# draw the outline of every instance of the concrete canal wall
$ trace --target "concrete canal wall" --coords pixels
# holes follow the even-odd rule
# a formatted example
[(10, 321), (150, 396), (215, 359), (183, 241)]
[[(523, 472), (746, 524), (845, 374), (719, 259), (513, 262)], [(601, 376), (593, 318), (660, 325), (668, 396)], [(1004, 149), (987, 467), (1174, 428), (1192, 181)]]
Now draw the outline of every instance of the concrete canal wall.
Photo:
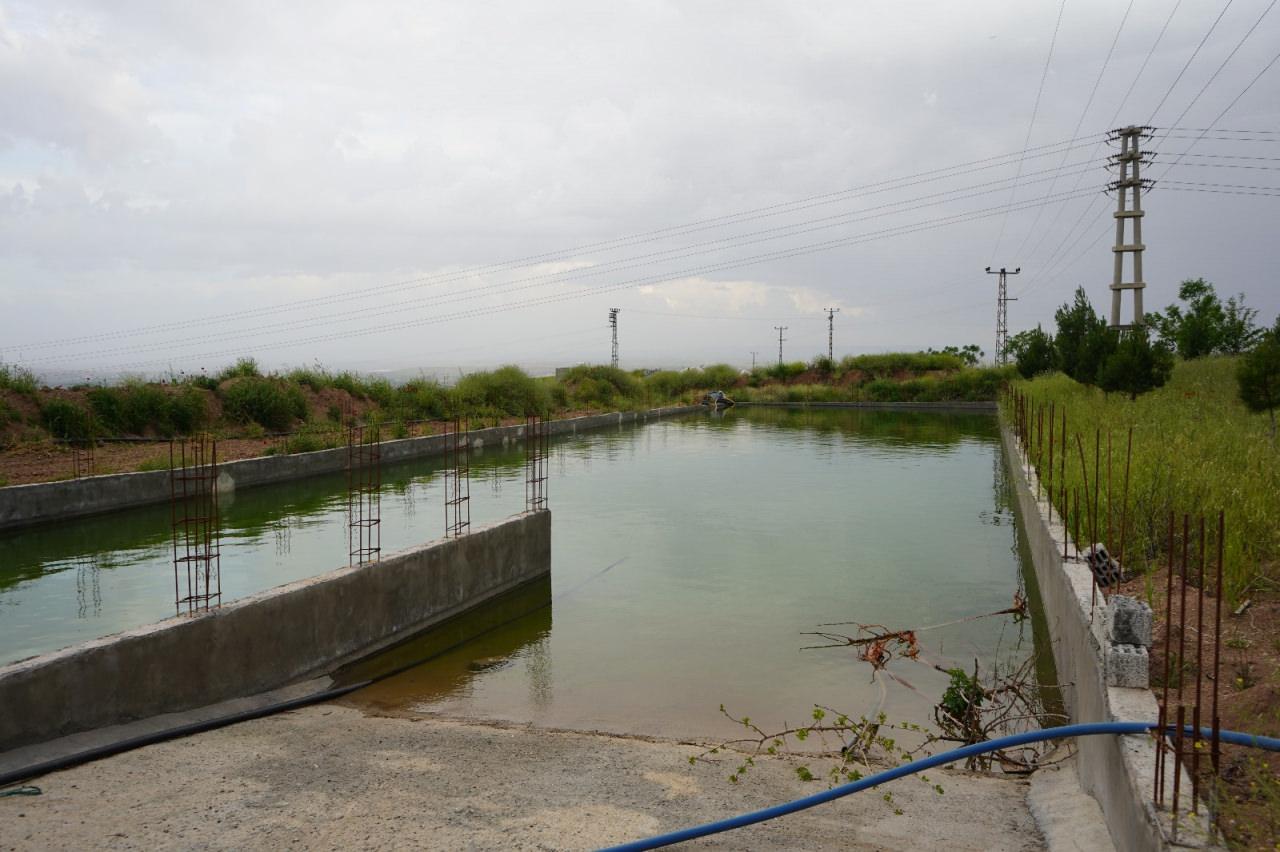
[(263, 692), (329, 671), (335, 663), (389, 646), (551, 571), (551, 512), (526, 513), (476, 530), (461, 538), (440, 540), (388, 555), (379, 562), (341, 569), (262, 592), (196, 616), (178, 617), (5, 666), (0, 671), (0, 752), (74, 733)]
[(761, 402), (743, 401), (736, 404), (743, 407), (822, 408), (879, 410), (907, 412), (909, 411), (943, 413), (995, 413), (998, 405), (993, 401), (884, 402), (865, 401), (851, 402)]
[[(0, 488), (0, 530), (94, 514), (141, 505), (167, 502), (171, 497), (168, 471), (154, 471), (89, 477), (83, 479)], [(347, 449), (341, 448), (278, 456), (270, 456), (220, 463), (219, 490), (258, 486), (345, 470)], [(679, 406), (636, 412), (616, 412), (547, 422), (548, 432), (552, 437), (642, 422), (704, 409), (699, 406)], [(444, 453), (450, 445), (449, 435), (435, 435), (382, 442), (382, 460), (384, 464)], [(525, 426), (521, 424), (470, 431), (468, 435), (473, 448), (508, 445), (525, 439)]]
[[(1155, 695), (1147, 688), (1127, 688), (1108, 684), (1109, 639), (1103, 594), (1094, 599), (1091, 573), (1086, 563), (1072, 556), (1063, 560), (1064, 542), (1070, 542), (1069, 533), (1058, 519), (1051, 520), (1048, 503), (1037, 498), (1037, 476), (1006, 423), (1000, 427), (1005, 454), (1013, 474), (1020, 530), (1026, 537), (1040, 591), (1062, 694), (1072, 722), (1155, 721), (1158, 713)], [(1074, 741), (1078, 750), (1077, 769), (1082, 787), (1099, 802), (1116, 850), (1160, 850), (1170, 848), (1173, 829), (1165, 815), (1157, 812), (1152, 803), (1155, 762), (1155, 740), (1146, 735), (1080, 737)], [(1184, 816), (1177, 845), (1194, 848), (1206, 846), (1206, 839)], [(1073, 541), (1068, 546), (1070, 554), (1077, 552)], [(1190, 789), (1188, 778), (1183, 778), (1184, 789)]]

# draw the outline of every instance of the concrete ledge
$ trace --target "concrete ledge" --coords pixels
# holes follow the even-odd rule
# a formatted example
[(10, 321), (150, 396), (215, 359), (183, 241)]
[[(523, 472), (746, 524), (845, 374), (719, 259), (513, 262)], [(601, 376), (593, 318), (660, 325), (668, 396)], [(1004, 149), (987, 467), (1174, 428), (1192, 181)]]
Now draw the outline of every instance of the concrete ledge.
[(378, 563), (344, 568), (250, 596), (196, 617), (179, 617), (0, 667), (0, 752), (83, 731), (166, 713), (177, 712), (270, 690), (325, 672), (338, 661), (383, 648), (549, 572), (551, 547), (551, 514), (545, 511), (524, 514), (475, 530), (463, 538), (440, 540), (386, 556)]
[[(1100, 592), (1094, 602), (1092, 575), (1084, 559), (1062, 558), (1066, 542), (1072, 555), (1077, 551), (1061, 521), (1050, 521), (1048, 502), (1037, 500), (1037, 475), (1003, 422), (1000, 430), (1006, 456), (1012, 471), (1020, 530), (1026, 537), (1040, 591), (1064, 701), (1072, 722), (1132, 721), (1149, 722), (1157, 720), (1157, 703), (1148, 688), (1108, 686), (1106, 602)], [(1077, 741), (1077, 767), (1082, 787), (1099, 802), (1115, 848), (1126, 850), (1165, 850), (1171, 846), (1172, 828), (1166, 814), (1156, 811), (1152, 802), (1155, 767), (1155, 742), (1147, 735), (1081, 737)], [(1177, 839), (1178, 847), (1207, 848), (1207, 837), (1183, 816)], [(1189, 780), (1184, 776), (1184, 789), (1190, 790)]]
[(998, 405), (993, 401), (892, 402), (762, 402), (740, 401), (735, 406), (751, 407), (866, 409), (871, 410), (950, 412), (995, 413)]
[[(171, 498), (168, 471), (155, 471), (98, 476), (81, 479), (0, 488), (0, 530), (94, 514), (142, 505), (166, 502)], [(345, 447), (313, 452), (245, 459), (219, 464), (219, 488), (224, 491), (274, 483), (345, 470), (346, 460)], [(705, 409), (697, 405), (653, 409), (639, 412), (617, 412), (551, 421), (547, 424), (550, 436), (571, 435), (586, 431), (658, 419)], [(444, 453), (449, 445), (447, 436), (437, 435), (382, 442), (382, 462), (392, 463)], [(473, 447), (504, 446), (525, 439), (524, 424), (473, 430), (468, 435)]]

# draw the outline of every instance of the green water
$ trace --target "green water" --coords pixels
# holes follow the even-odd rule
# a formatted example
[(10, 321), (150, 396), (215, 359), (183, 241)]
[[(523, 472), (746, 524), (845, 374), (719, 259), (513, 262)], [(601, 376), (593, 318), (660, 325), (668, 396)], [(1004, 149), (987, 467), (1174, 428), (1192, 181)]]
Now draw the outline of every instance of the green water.
[[(889, 714), (923, 721), (946, 683), (929, 666), (904, 660), (892, 665), (900, 680), (872, 680), (870, 670), (848, 650), (800, 650), (822, 622), (856, 621), (909, 629), (1008, 607), (1019, 584), (1021, 564), (994, 418), (987, 416), (832, 410), (741, 409), (588, 434), (552, 443), (549, 495), (554, 520), (552, 577), (400, 650), (398, 658), (372, 662), (368, 671), (432, 655), (434, 660), (360, 692), (353, 699), (367, 706), (532, 722), (546, 726), (679, 736), (723, 732), (719, 704), (762, 721), (801, 720), (816, 701), (859, 715), (884, 707)], [(167, 507), (161, 506), (0, 536), (0, 658), (12, 660), (166, 617), (173, 612)], [(223, 591), (227, 600), (337, 567), (346, 561), (344, 479), (337, 475), (244, 491), (223, 503)], [(428, 459), (384, 469), (383, 547), (390, 550), (439, 536), (445, 525), (440, 461)], [(1030, 652), (1030, 629), (1002, 618), (969, 622), (921, 634), (928, 662), (951, 666)], [(482, 452), (472, 465), (472, 522), (495, 520), (524, 508), (522, 454)], [(480, 629), (481, 637), (442, 652)]]

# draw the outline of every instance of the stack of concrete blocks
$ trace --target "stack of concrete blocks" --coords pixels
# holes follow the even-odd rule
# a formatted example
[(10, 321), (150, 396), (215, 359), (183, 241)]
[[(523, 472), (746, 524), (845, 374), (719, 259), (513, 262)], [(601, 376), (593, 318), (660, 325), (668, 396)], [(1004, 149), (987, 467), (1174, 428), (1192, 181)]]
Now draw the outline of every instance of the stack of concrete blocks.
[(1143, 689), (1149, 688), (1149, 650), (1152, 638), (1152, 610), (1146, 603), (1124, 595), (1111, 595), (1107, 601), (1106, 624), (1105, 674), (1108, 686)]

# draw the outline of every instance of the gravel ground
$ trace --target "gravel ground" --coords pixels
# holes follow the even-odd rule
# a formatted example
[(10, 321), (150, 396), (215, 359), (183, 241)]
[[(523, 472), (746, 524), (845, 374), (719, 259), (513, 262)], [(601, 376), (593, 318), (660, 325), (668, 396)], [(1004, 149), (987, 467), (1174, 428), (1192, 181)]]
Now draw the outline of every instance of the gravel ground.
[[(0, 849), (254, 849), (259, 848), (372, 849), (399, 848), (553, 850), (593, 848), (712, 820), (822, 790), (817, 783), (803, 784), (781, 763), (763, 762), (746, 782), (734, 787), (724, 779), (730, 768), (687, 764), (696, 748), (676, 743), (440, 719), (371, 716), (346, 706), (321, 705), (142, 749), (35, 780), (42, 796), (0, 798)], [(876, 794), (859, 794), (801, 813), (690, 844), (694, 847), (731, 849), (1032, 850), (1045, 848), (1027, 804), (1028, 782), (937, 770), (929, 776), (945, 788), (943, 796), (911, 777), (887, 785), (902, 816)]]

